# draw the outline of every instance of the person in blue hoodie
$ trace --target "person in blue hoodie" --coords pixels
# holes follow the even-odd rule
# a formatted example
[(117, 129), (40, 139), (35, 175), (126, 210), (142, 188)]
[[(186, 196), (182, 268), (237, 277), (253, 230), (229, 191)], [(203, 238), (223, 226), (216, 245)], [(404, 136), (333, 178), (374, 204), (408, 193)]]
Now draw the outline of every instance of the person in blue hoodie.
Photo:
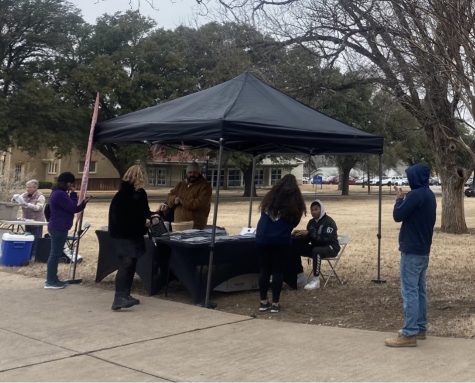
[[(263, 312), (269, 310), (274, 313), (280, 312), (280, 295), (283, 283), (283, 276), (284, 268), (290, 255), (290, 250), (292, 241), (291, 232), (299, 223), (303, 214), (307, 214), (304, 200), (294, 175), (287, 174), (275, 184), (272, 188), (264, 197), (260, 205), (261, 216), (256, 228), (256, 241), (258, 249), (259, 264), (260, 268), (259, 279), (260, 301), (259, 311)], [(272, 306), (269, 302), (267, 295), (272, 274)]]
[(396, 193), (396, 200), (393, 211), (393, 217), (396, 222), (402, 222), (399, 235), (399, 249), (401, 253), (400, 266), (401, 293), (403, 301), (404, 321), (403, 326), (396, 337), (385, 339), (385, 345), (391, 347), (415, 347), (418, 339), (425, 339), (427, 327), (427, 306), (426, 275), (428, 267), (430, 250), (432, 242), (433, 230), (436, 219), (436, 200), (434, 194), (429, 187), (430, 168), (423, 164), (417, 164), (406, 169), (407, 176), (411, 191), (405, 194), (400, 187), (395, 187)]

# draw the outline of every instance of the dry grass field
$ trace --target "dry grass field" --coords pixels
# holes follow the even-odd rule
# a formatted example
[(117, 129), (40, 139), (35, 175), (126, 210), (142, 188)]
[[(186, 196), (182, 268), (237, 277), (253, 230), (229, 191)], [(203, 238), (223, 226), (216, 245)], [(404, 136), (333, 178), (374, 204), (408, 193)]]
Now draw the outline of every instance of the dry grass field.
[[(213, 293), (212, 300), (218, 304), (218, 310), (254, 316), (266, 319), (289, 321), (310, 324), (360, 328), (373, 330), (396, 331), (402, 323), (402, 306), (399, 291), (399, 255), (397, 241), (399, 225), (392, 221), (393, 196), (385, 195), (383, 199), (382, 220), (381, 276), (387, 282), (383, 284), (376, 284), (371, 281), (377, 274), (377, 219), (378, 207), (376, 193), (368, 196), (363, 188), (354, 186), (349, 197), (338, 196), (334, 186), (326, 186), (323, 190), (318, 189), (317, 196), (325, 203), (328, 214), (334, 218), (341, 234), (348, 234), (352, 239), (339, 266), (339, 273), (345, 282), (344, 286), (333, 282), (325, 288), (312, 291), (284, 289), (281, 300), (283, 311), (278, 314), (258, 314), (258, 293), (254, 291), (231, 293)], [(460, 235), (448, 235), (435, 230), (428, 276), (430, 334), (440, 336), (475, 337), (475, 263), (473, 259), (475, 243), (475, 198), (465, 198), (466, 220), (472, 234)], [(92, 228), (81, 241), (80, 253), (85, 259), (77, 268), (78, 277), (83, 278), (83, 284), (113, 290), (113, 274), (97, 285), (94, 281), (96, 269), (98, 246), (94, 230), (107, 224), (107, 213), (110, 200), (103, 196), (90, 203), (85, 213), (84, 221), (92, 224)], [(235, 192), (223, 191), (218, 216), (218, 225), (223, 226), (233, 235), (246, 225), (249, 205), (248, 199), (242, 198)], [(0, 267), (4, 271), (39, 277), (45, 276), (45, 264), (33, 264), (19, 268)], [(190, 298), (179, 284), (170, 287), (168, 298), (160, 294), (156, 297), (190, 303)], [(151, 208), (155, 209), (167, 191), (150, 192)], [(302, 185), (308, 203), (314, 199), (313, 185)], [(258, 197), (254, 202), (252, 222), (254, 226), (258, 218)], [(66, 278), (70, 266), (62, 264), (60, 268), (61, 277)], [(139, 295), (143, 291), (137, 277), (134, 288)], [(310, 216), (306, 216), (300, 223), (299, 228), (304, 228)], [(438, 197), (438, 220), (436, 227), (440, 226), (440, 198)], [(308, 270), (307, 260), (303, 260), (304, 267)], [(259, 191), (259, 196), (263, 195), (265, 191)]]

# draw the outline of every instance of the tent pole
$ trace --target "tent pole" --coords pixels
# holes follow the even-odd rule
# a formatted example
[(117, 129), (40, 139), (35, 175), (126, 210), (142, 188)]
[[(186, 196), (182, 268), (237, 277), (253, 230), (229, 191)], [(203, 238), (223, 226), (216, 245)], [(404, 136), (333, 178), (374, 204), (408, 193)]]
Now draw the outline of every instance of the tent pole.
[(255, 185), (254, 181), (255, 175), (256, 160), (256, 156), (253, 156), (252, 165), (252, 170), (250, 190), (250, 198), (249, 209), (248, 224), (248, 228), (251, 228), (252, 205), (253, 205), (253, 196)]
[(209, 300), (210, 296), (212, 273), (215, 241), (216, 237), (216, 231), (217, 217), (219, 201), (220, 182), (221, 174), (222, 157), (223, 147), (223, 139), (220, 137), (219, 144), (218, 166), (217, 173), (217, 178), (216, 176), (217, 184), (215, 194), (215, 199), (213, 219), (213, 224), (209, 255), (209, 259), (207, 279), (206, 293), (204, 305), (207, 308), (213, 308), (216, 306), (212, 304), (211, 305)]
[(378, 231), (377, 235), (378, 241), (377, 266), (377, 278), (372, 280), (372, 282), (381, 284), (386, 282), (386, 280), (380, 278), (381, 258), (381, 243), (382, 209), (382, 153), (379, 156), (379, 178), (378, 209)]

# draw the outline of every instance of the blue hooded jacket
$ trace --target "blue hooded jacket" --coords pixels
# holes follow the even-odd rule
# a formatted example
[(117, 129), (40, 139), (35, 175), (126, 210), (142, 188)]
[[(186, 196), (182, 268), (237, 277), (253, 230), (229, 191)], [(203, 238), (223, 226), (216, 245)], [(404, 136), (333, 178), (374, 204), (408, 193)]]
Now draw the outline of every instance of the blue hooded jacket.
[(397, 199), (393, 211), (393, 217), (396, 222), (402, 222), (399, 237), (399, 249), (401, 252), (418, 255), (429, 255), (432, 241), (433, 230), (436, 219), (436, 200), (434, 194), (429, 187), (430, 168), (426, 165), (421, 164), (417, 164), (405, 169), (411, 190), (406, 194), (405, 198)]

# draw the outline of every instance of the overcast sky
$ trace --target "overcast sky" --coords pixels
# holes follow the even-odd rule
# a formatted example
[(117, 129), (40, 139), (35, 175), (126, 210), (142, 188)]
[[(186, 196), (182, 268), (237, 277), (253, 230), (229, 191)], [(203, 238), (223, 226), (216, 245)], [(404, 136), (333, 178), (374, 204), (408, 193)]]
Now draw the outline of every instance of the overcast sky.
[(82, 11), (83, 17), (88, 23), (94, 24), (97, 17), (107, 13), (112, 14), (118, 11), (125, 11), (131, 9), (137, 9), (140, 5), (140, 12), (144, 15), (149, 16), (157, 22), (157, 26), (167, 29), (173, 29), (182, 24), (184, 25), (195, 26), (208, 22), (210, 20), (198, 16), (198, 8), (196, 0), (153, 0), (155, 10), (148, 4), (146, 0), (68, 0)]

